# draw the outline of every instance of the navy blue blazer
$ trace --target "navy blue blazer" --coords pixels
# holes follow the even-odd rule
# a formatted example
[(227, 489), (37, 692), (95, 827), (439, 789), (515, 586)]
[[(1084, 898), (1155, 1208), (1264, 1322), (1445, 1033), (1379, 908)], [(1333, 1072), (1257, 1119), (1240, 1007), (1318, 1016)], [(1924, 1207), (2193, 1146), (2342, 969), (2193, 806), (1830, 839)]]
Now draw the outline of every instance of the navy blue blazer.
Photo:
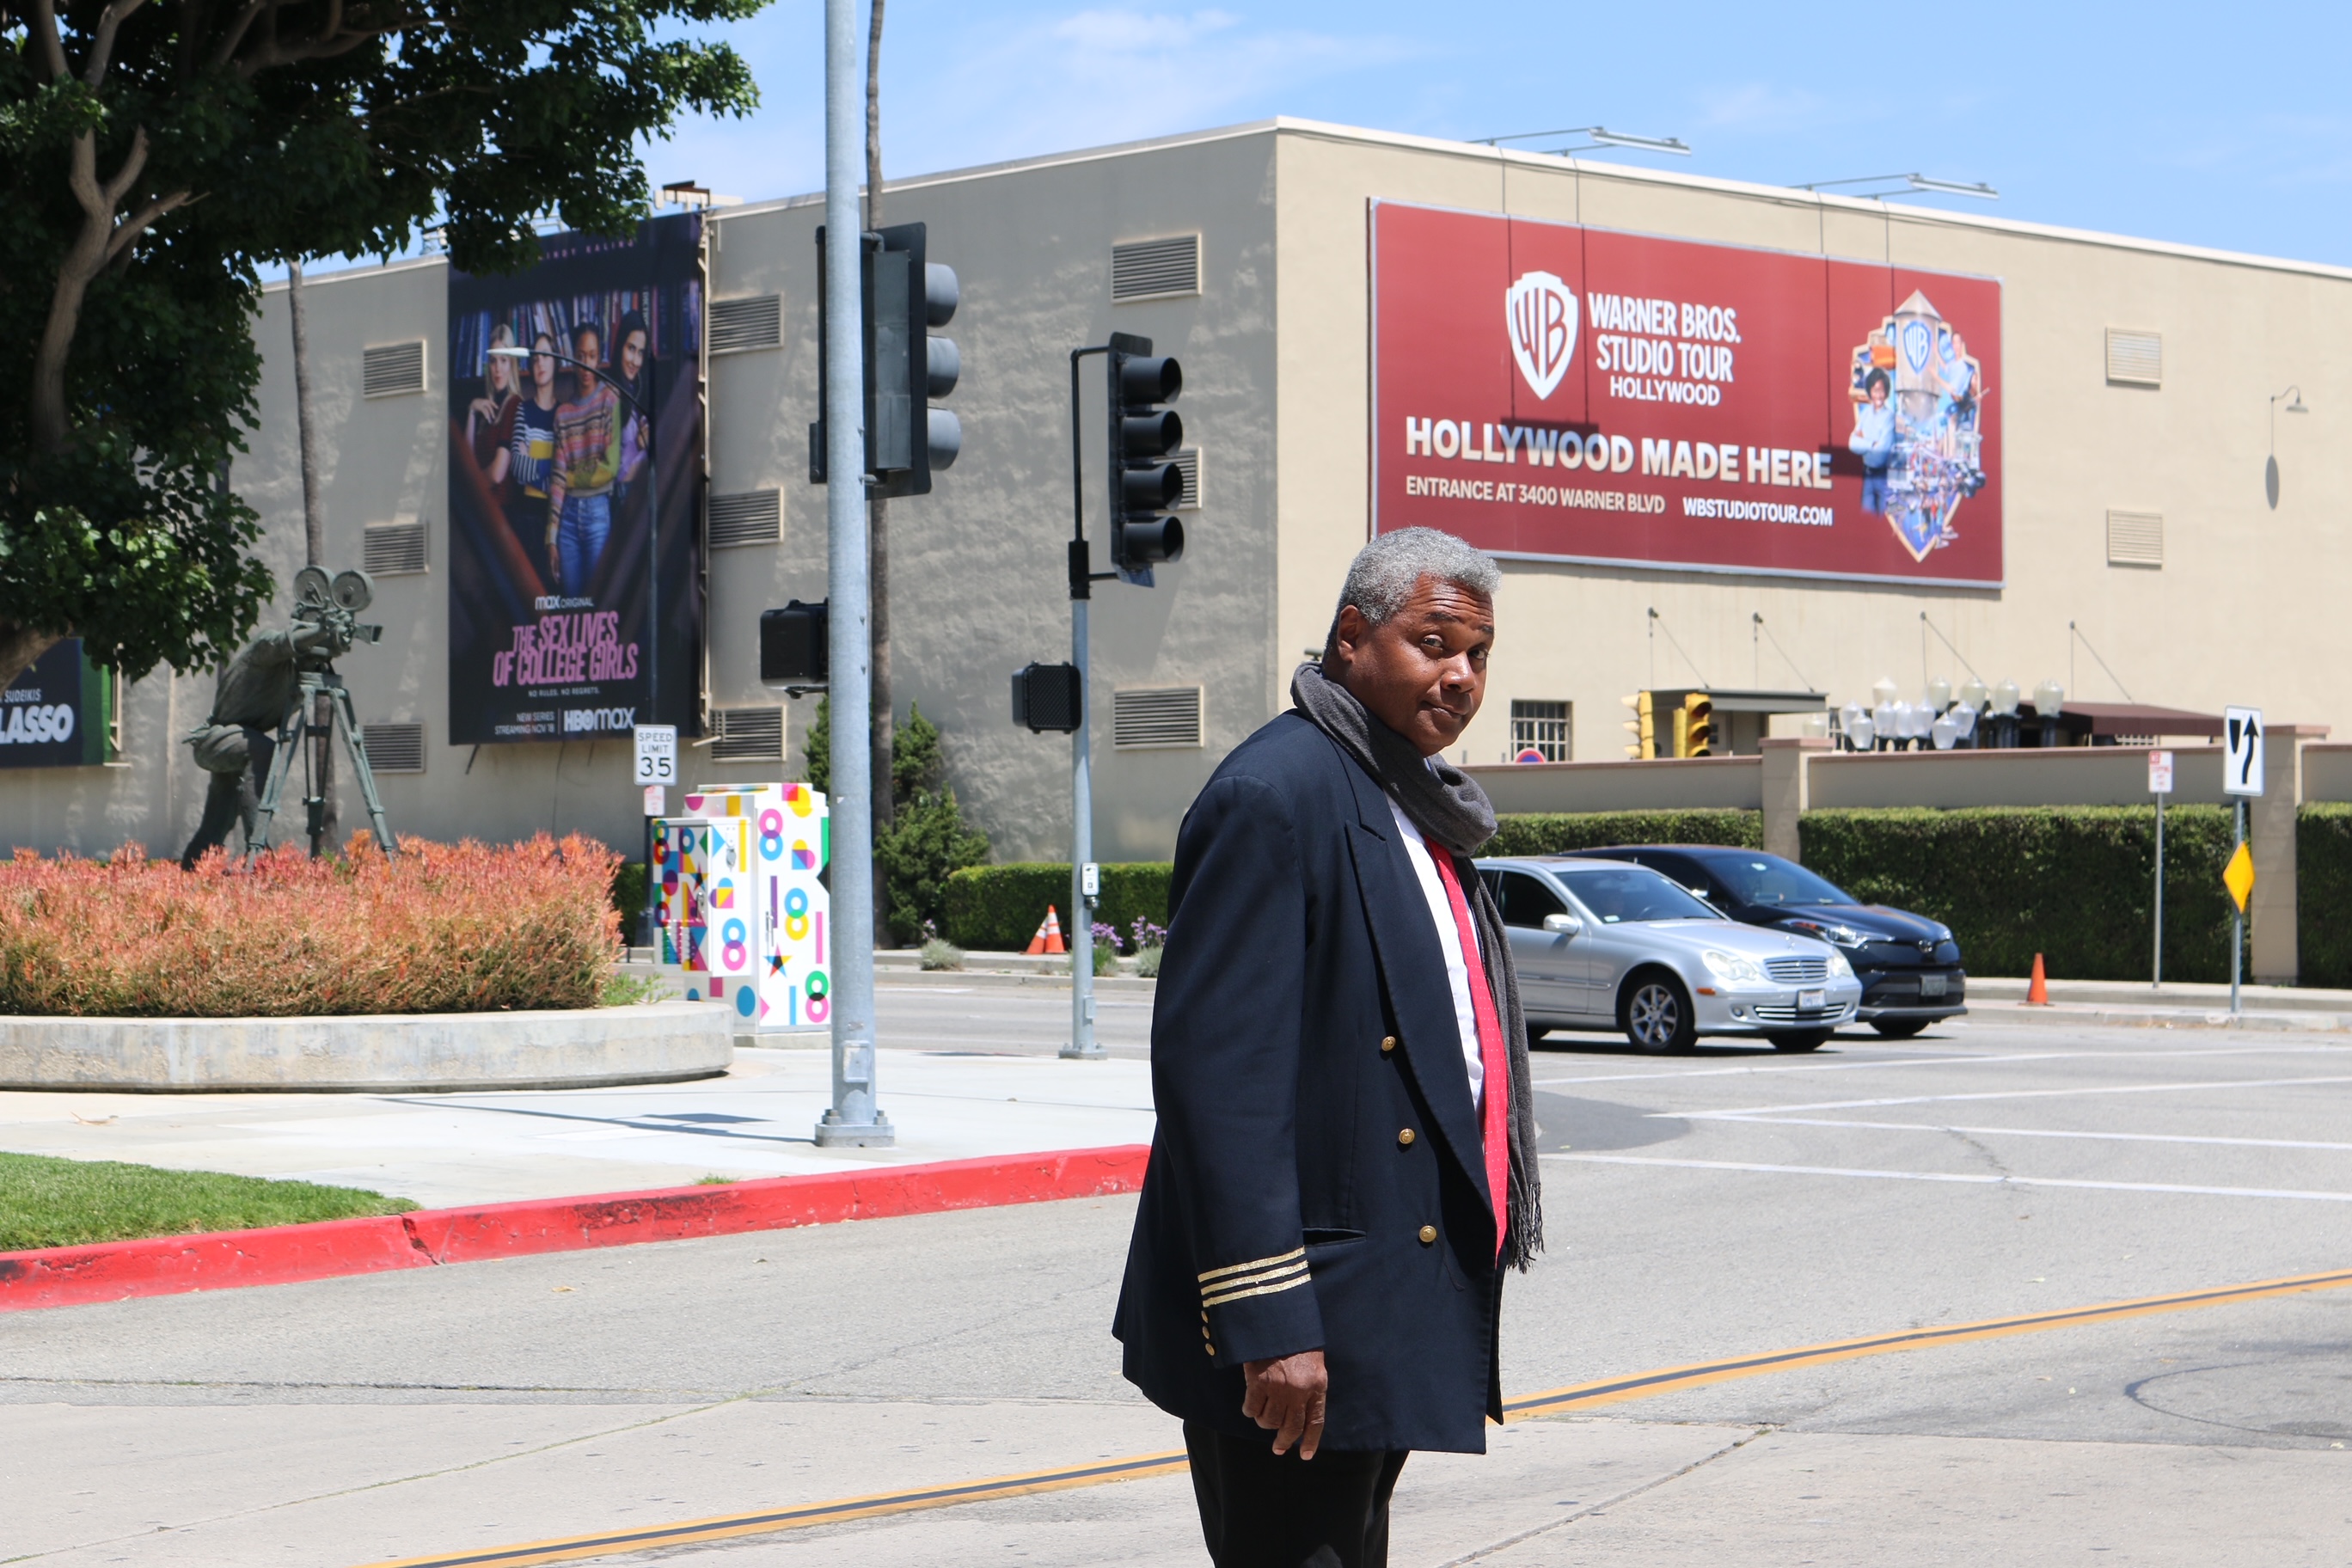
[[(1267, 1436), (1241, 1414), (1244, 1363), (1322, 1348), (1329, 1373), (1326, 1447), (1484, 1452), (1486, 1418), (1501, 1418), (1496, 1340), (1501, 1283), (1477, 1119), (1436, 932), (1386, 797), (1373, 778), (1303, 716), (1285, 712), (1227, 757), (1188, 812), (1179, 837), (1150, 1048), (1158, 1125), (1116, 1317), (1126, 1375), (1163, 1410), (1242, 1436)], [(1455, 858), (1465, 887), (1475, 871)]]

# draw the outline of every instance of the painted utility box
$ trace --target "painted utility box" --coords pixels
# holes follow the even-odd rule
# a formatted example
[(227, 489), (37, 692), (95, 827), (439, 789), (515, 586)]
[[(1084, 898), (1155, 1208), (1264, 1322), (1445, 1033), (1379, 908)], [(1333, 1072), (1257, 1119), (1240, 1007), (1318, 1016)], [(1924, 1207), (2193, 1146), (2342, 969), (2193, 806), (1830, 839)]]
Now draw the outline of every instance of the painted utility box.
[(654, 855), (660, 872), (661, 961), (677, 970), (688, 999), (717, 1002), (736, 1013), (739, 1031), (766, 1033), (829, 1028), (829, 893), (824, 879), (829, 861), (829, 807), (824, 795), (799, 783), (706, 788), (686, 795), (683, 816), (656, 820)]

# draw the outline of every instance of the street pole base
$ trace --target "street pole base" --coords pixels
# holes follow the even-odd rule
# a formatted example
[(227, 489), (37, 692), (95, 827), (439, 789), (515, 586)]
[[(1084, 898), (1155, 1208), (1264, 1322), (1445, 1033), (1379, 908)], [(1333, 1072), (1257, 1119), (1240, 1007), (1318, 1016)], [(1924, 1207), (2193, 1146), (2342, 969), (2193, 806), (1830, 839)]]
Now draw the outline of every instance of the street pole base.
[(1097, 1060), (1108, 1058), (1108, 1050), (1097, 1043), (1086, 1046), (1066, 1044), (1059, 1049), (1058, 1056), (1064, 1059)]
[(840, 1122), (835, 1120), (835, 1112), (829, 1109), (814, 1131), (814, 1140), (818, 1147), (890, 1147), (896, 1145), (895, 1129), (884, 1113), (877, 1112), (874, 1122), (859, 1124)]

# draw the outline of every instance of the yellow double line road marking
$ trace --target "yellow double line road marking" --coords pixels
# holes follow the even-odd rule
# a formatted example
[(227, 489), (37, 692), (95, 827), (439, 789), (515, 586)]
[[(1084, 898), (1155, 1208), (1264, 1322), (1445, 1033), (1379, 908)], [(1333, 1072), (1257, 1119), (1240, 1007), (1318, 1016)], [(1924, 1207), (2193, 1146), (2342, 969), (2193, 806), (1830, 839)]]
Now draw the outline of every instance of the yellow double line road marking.
[[(1899, 1331), (1663, 1369), (1555, 1389), (1505, 1402), (1507, 1422), (1554, 1415), (1831, 1363), (2352, 1286), (2352, 1268), (1990, 1320)], [(1094, 1464), (655, 1526), (370, 1564), (366, 1568), (519, 1568), (677, 1546), (1178, 1473), (1187, 1466), (1181, 1451), (1137, 1456)]]

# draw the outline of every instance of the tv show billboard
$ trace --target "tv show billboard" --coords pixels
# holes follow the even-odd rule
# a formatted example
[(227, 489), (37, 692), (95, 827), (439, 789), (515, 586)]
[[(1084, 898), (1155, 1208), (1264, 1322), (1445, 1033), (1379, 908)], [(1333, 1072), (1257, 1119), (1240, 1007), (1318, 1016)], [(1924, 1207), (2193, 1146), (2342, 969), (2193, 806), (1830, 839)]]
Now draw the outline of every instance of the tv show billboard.
[(113, 673), (87, 660), (82, 638), (69, 637), (56, 642), (0, 694), (0, 768), (96, 766), (115, 761), (114, 723), (116, 689)]
[(628, 735), (636, 724), (662, 722), (698, 734), (703, 645), (700, 507), (703, 459), (701, 216), (688, 212), (645, 221), (632, 239), (564, 233), (543, 239), (541, 261), (512, 277), (476, 277), (451, 270), (448, 293), (450, 460), (450, 739), (456, 745)]
[(1435, 525), (1495, 553), (1603, 563), (1999, 586), (2003, 572), (1999, 421), (2000, 294), (1998, 280), (1811, 256), (1646, 237), (1563, 224), (1379, 202), (1373, 205), (1373, 529)]

